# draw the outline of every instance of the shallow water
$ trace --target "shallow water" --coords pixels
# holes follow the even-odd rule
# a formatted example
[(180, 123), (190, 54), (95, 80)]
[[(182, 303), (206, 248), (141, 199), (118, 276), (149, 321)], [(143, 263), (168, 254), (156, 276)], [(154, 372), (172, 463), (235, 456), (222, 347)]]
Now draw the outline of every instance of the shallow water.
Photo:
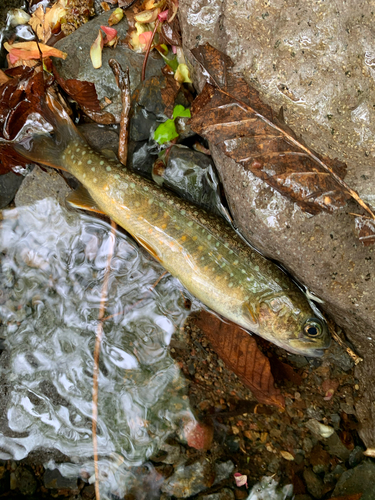
[[(76, 476), (83, 464), (88, 476), (93, 473), (91, 428), (93, 355), (101, 295), (109, 248), (114, 237), (108, 224), (88, 215), (67, 210), (51, 199), (45, 199), (33, 205), (4, 212), (0, 233), (0, 317), (6, 346), (0, 361), (1, 385), (6, 388), (0, 398), (2, 424), (0, 436), (0, 459), (22, 459), (35, 449), (58, 450), (72, 458), (72, 465), (61, 466), (62, 473)], [(161, 441), (178, 427), (182, 417), (193, 418), (185, 394), (184, 382), (175, 363), (167, 351), (171, 336), (179, 334), (179, 329), (189, 313), (184, 306), (187, 294), (176, 279), (167, 274), (153, 287), (164, 272), (163, 268), (124, 234), (116, 231), (109, 278), (109, 292), (106, 307), (103, 338), (101, 347), (98, 403), (98, 450), (101, 457), (101, 472), (112, 480), (106, 484), (111, 491), (124, 492), (124, 479), (129, 473), (127, 467), (142, 464), (157, 448)], [(120, 482), (115, 484), (114, 474)]]

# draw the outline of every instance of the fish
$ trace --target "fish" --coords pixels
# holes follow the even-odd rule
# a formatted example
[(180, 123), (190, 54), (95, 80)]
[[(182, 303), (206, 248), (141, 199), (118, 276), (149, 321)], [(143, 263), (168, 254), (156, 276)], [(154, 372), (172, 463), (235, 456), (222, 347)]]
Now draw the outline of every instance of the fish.
[(69, 172), (81, 183), (81, 187), (69, 196), (68, 203), (77, 208), (103, 213), (123, 228), (193, 295), (214, 312), (292, 353), (313, 357), (321, 357), (330, 344), (330, 336), (323, 317), (315, 313), (306, 296), (281, 269), (248, 246), (224, 220), (180, 198), (150, 181), (132, 172), (119, 162), (93, 150), (82, 137), (61, 105), (47, 92), (42, 109), (43, 116), (53, 128), (53, 133), (34, 134), (23, 139), (14, 145), (15, 150), (29, 160)]

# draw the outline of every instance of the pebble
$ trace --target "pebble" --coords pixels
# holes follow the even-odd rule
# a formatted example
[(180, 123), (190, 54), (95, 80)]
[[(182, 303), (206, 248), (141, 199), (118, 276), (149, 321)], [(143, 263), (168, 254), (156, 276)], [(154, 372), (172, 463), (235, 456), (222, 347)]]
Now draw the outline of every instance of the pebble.
[(363, 493), (361, 500), (373, 500), (375, 497), (375, 463), (366, 461), (366, 462), (359, 465), (352, 469), (345, 471), (340, 478), (335, 488), (332, 497), (338, 496), (351, 495)]
[(212, 473), (211, 464), (204, 460), (202, 460), (188, 466), (178, 466), (172, 476), (167, 479), (163, 484), (161, 488), (162, 492), (178, 498), (187, 498), (203, 491), (212, 485)]
[(348, 460), (350, 453), (350, 449), (349, 451), (342, 442), (336, 432), (334, 432), (324, 443), (327, 450), (330, 455), (333, 455), (339, 458), (343, 461), (344, 461)]
[(12, 472), (11, 477), (14, 473), (14, 477), (16, 487), (22, 495), (33, 495), (37, 488), (37, 481), (32, 471), (28, 467), (17, 467), (17, 468), (13, 474)]
[(349, 466), (353, 468), (358, 465), (362, 462), (364, 458), (364, 454), (363, 453), (364, 451), (362, 447), (358, 446), (356, 446), (351, 452), (349, 458)]
[(303, 473), (303, 475), (306, 485), (307, 489), (312, 496), (317, 499), (321, 499), (323, 495), (323, 486), (324, 488), (323, 482), (319, 476), (312, 471), (314, 470), (309, 469), (305, 469)]
[(218, 493), (214, 493), (206, 495), (199, 497), (199, 500), (234, 500), (235, 498), (234, 492), (230, 489), (229, 488), (225, 488)]
[(0, 176), (0, 209), (7, 207), (14, 197), (22, 182), (24, 178), (22, 175), (18, 175), (11, 171), (6, 174)]
[(61, 475), (58, 469), (52, 469), (54, 470), (47, 469), (44, 474), (43, 479), (44, 486), (49, 489), (66, 489), (77, 490), (77, 478), (67, 478)]
[(310, 420), (306, 422), (306, 427), (314, 434), (318, 437), (323, 438), (329, 438), (335, 432), (333, 428), (323, 424), (315, 419), (310, 419)]

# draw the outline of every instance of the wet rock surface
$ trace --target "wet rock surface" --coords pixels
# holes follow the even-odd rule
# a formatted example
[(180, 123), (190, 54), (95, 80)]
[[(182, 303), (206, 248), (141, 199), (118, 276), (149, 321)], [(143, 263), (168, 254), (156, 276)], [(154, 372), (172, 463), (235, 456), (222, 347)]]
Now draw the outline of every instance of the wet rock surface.
[(13, 172), (10, 172), (1, 176), (0, 177), (0, 209), (5, 208), (12, 201), (24, 178), (20, 175), (18, 175)]
[[(97, 36), (101, 25), (106, 25), (111, 13), (110, 11), (102, 14), (82, 26), (72, 34), (56, 43), (55, 47), (67, 53), (68, 57), (65, 61), (55, 59), (54, 63), (63, 79), (77, 79), (94, 83), (96, 87), (98, 98), (103, 101), (105, 96), (113, 102), (105, 107), (105, 111), (113, 114), (119, 122), (122, 105), (119, 91), (112, 71), (108, 64), (108, 59), (115, 58), (123, 68), (129, 67), (131, 89), (133, 90), (139, 85), (144, 55), (132, 52), (123, 41), (127, 32), (128, 26), (125, 15), (121, 22), (116, 25), (120, 41), (116, 48), (104, 48), (102, 56), (103, 63), (101, 68), (94, 69), (89, 55), (91, 46)], [(150, 54), (146, 72), (146, 78), (159, 73), (164, 63), (161, 57)]]
[[(198, 0), (192, 3), (182, 0), (179, 13), (186, 55), (191, 63), (199, 90), (203, 86), (204, 78), (189, 49), (206, 42), (228, 54), (249, 83), (259, 91), (262, 99), (277, 111), (283, 105), (285, 120), (308, 145), (323, 154), (346, 162), (349, 168), (345, 181), (368, 202), (375, 205), (375, 152), (372, 139), (374, 132), (374, 93), (372, 59), (373, 49), (373, 12), (367, 2), (349, 2), (344, 8), (335, 4), (302, 3), (296, 0), (286, 4), (279, 2), (271, 4), (256, 3), (246, 6), (232, 2)], [(362, 393), (356, 404), (357, 414), (362, 424), (361, 435), (369, 447), (375, 444), (374, 422), (375, 415), (371, 402), (375, 399), (373, 358), (375, 354), (375, 338), (373, 297), (375, 292), (374, 261), (374, 247), (363, 247), (354, 233), (353, 212), (358, 213), (358, 206), (350, 201), (346, 208), (331, 214), (323, 214), (311, 217), (222, 153), (218, 147), (211, 145), (212, 155), (224, 185), (229, 204), (238, 226), (251, 243), (266, 255), (279, 261), (324, 302), (323, 308), (345, 331), (365, 361), (356, 368), (362, 384)]]

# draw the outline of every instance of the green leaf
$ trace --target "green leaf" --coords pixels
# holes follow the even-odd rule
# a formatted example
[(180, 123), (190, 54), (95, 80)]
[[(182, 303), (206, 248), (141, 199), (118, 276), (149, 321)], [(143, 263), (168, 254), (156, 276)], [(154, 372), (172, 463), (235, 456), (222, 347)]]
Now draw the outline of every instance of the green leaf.
[(184, 106), (180, 105), (176, 105), (173, 110), (173, 119), (174, 119), (178, 117), (191, 117), (190, 109), (186, 108), (185, 110)]
[(154, 133), (154, 139), (161, 145), (175, 138), (179, 135), (177, 132), (174, 121), (175, 120), (169, 119), (167, 121), (163, 123), (158, 126)]
[(154, 133), (154, 140), (161, 145), (165, 143), (170, 141), (179, 136), (176, 129), (174, 121), (177, 117), (191, 117), (190, 109), (186, 108), (186, 109), (181, 105), (176, 105), (173, 110), (173, 119), (169, 119), (163, 123), (158, 126)]

